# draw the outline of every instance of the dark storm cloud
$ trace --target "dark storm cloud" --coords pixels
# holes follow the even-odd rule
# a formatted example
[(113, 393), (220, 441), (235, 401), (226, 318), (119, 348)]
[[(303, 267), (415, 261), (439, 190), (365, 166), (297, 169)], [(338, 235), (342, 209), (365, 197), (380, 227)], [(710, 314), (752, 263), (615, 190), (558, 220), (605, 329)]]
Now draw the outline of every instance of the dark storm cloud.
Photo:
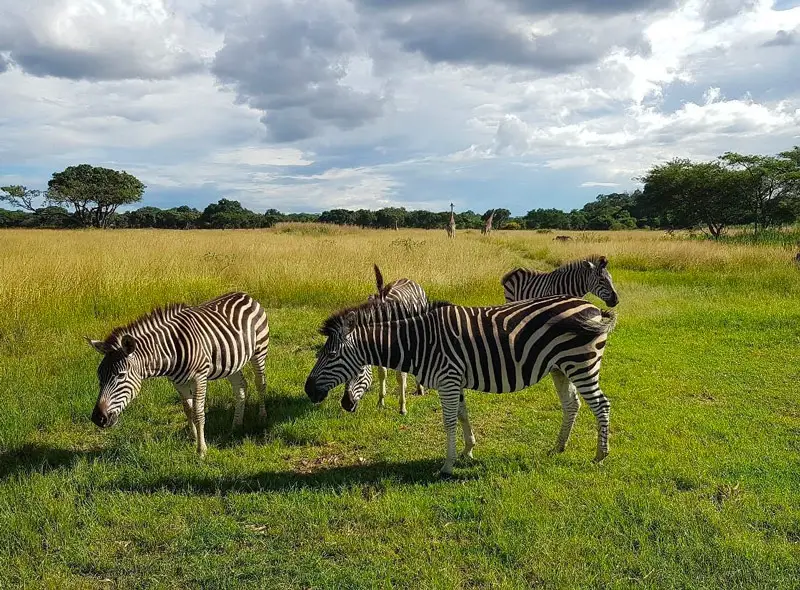
[[(204, 66), (199, 59), (180, 48), (168, 48), (163, 39), (164, 31), (146, 25), (140, 31), (99, 13), (76, 21), (65, 20), (61, 11), (63, 6), (51, 0), (40, 0), (32, 6), (13, 0), (0, 0), (0, 50), (6, 57), (0, 57), (0, 63), (11, 64), (31, 75), (83, 80), (164, 79), (201, 70)], [(65, 43), (65, 37), (73, 41)]]
[(732, 18), (743, 12), (750, 11), (758, 5), (758, 0), (706, 0), (701, 13), (707, 27), (714, 26)]
[(262, 118), (271, 140), (281, 142), (305, 139), (318, 134), (328, 125), (341, 129), (353, 129), (379, 116), (382, 112), (383, 98), (375, 93), (363, 92), (348, 86), (343, 80), (348, 72), (348, 58), (359, 50), (359, 37), (353, 26), (342, 20), (346, 16), (335, 9), (343, 7), (313, 2), (290, 5), (277, 1), (257, 11), (246, 11), (225, 27), (224, 45), (216, 54), (212, 70), (220, 81), (234, 88), (240, 101), (265, 113)]
[(647, 54), (650, 49), (639, 28), (632, 26), (631, 19), (623, 17), (608, 19), (600, 22), (580, 19), (560, 19), (554, 32), (539, 36), (513, 23), (514, 15), (487, 8), (484, 12), (460, 15), (457, 26), (453, 26), (452, 13), (448, 10), (429, 10), (413, 16), (386, 23), (384, 30), (386, 35), (400, 43), (405, 51), (419, 53), (432, 63), (448, 62), (454, 64), (484, 66), (489, 65), (505, 65), (536, 69), (550, 73), (566, 72), (578, 66), (595, 63), (601, 59), (615, 46), (624, 47), (636, 53)]
[(780, 30), (777, 32), (774, 38), (768, 41), (763, 44), (764, 47), (785, 46), (790, 46), (798, 43), (798, 29), (792, 31)]

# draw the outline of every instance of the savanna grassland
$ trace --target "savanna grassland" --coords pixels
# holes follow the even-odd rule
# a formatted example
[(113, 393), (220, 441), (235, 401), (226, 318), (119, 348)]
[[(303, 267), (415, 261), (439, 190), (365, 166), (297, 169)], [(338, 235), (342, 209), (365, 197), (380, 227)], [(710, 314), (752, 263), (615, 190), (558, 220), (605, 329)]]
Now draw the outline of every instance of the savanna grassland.
[[(796, 588), (800, 577), (800, 272), (789, 249), (688, 240), (653, 232), (575, 233), (572, 243), (553, 242), (553, 234), (497, 231), (488, 238), (462, 230), (449, 242), (444, 232), (353, 230), (307, 225), (248, 231), (2, 231), (0, 244), (0, 588), (470, 588)], [(406, 275), (425, 286), (430, 296), (467, 304), (502, 303), (499, 276), (517, 264), (543, 269), (589, 253), (606, 254), (621, 298), (618, 326), (609, 339), (600, 381), (611, 402), (611, 454), (602, 465), (594, 465), (595, 420), (584, 404), (566, 453), (549, 457), (562, 417), (551, 379), (516, 394), (466, 393), (477, 441), (474, 461), (458, 464), (453, 480), (438, 479), (445, 449), (437, 395), (409, 396), (409, 415), (399, 416), (396, 396), (389, 394), (386, 409), (377, 409), (373, 390), (352, 416), (339, 408), (340, 387), (318, 408), (307, 400), (302, 385), (313, 363), (319, 323), (337, 308), (363, 300), (375, 288), (371, 265), (377, 261), (388, 281)], [(98, 392), (96, 370), (100, 357), (82, 338), (97, 337), (170, 300), (196, 303), (234, 288), (248, 291), (268, 309), (272, 338), (267, 364), (269, 417), (259, 424), (252, 383), (242, 432), (230, 433), (234, 399), (227, 381), (211, 382), (206, 429), (209, 455), (201, 461), (189, 439), (177, 394), (166, 380), (148, 381), (114, 428), (101, 432), (88, 420)]]

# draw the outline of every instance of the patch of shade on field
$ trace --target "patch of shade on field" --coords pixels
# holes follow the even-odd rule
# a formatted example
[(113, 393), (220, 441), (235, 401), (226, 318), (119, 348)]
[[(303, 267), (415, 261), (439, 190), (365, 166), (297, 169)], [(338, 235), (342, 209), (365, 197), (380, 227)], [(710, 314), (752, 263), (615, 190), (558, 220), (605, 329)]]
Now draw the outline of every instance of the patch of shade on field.
[[(706, 243), (645, 232), (574, 234), (574, 242), (554, 243), (551, 235), (528, 232), (460, 232), (452, 242), (442, 232), (341, 230), (336, 228), (284, 226), (264, 231), (154, 231), (74, 232), (4, 231), (0, 282), (0, 587), (119, 588), (336, 587), (596, 587), (791, 588), (800, 576), (800, 409), (796, 387), (800, 352), (800, 272), (791, 264), (792, 252), (777, 247)], [(454, 480), (441, 481), (436, 473), (444, 458), (444, 436), (437, 395), (409, 396), (409, 415), (399, 416), (394, 395), (380, 411), (373, 390), (353, 416), (339, 409), (339, 387), (322, 406), (312, 406), (301, 389), (313, 361), (319, 323), (336, 308), (362, 300), (372, 291), (372, 262), (378, 262), (388, 280), (407, 275), (425, 286), (430, 296), (472, 305), (503, 302), (499, 276), (517, 264), (543, 269), (589, 253), (606, 254), (621, 298), (618, 327), (610, 337), (601, 380), (611, 403), (611, 456), (600, 466), (592, 464), (596, 423), (584, 405), (566, 454), (548, 456), (560, 423), (560, 408), (550, 379), (517, 394), (466, 393), (478, 444), (473, 462), (458, 464)], [(97, 394), (97, 353), (84, 343), (166, 301), (198, 302), (231, 289), (245, 289), (267, 306), (273, 338), (267, 363), (269, 418), (259, 424), (252, 385), (242, 432), (230, 433), (234, 401), (227, 381), (211, 383), (206, 435), (210, 448), (206, 461), (196, 457), (176, 393), (166, 381), (148, 382), (114, 429), (100, 433), (88, 419)]]

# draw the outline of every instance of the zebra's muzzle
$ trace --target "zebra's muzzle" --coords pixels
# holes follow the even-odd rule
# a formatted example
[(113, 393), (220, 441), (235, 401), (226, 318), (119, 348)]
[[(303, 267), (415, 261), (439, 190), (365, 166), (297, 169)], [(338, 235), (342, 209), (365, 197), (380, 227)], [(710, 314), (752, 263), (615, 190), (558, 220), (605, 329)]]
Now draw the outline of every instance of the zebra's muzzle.
[(117, 421), (117, 414), (110, 415), (103, 409), (97, 406), (96, 406), (93, 411), (91, 418), (92, 422), (100, 428), (104, 429), (113, 426)]
[(355, 411), (359, 403), (354, 401), (347, 390), (346, 390), (341, 399), (341, 407), (345, 410), (351, 413)]
[(305, 391), (307, 395), (313, 403), (321, 403), (326, 398), (328, 394), (328, 390), (319, 388), (314, 378), (310, 377), (306, 380), (305, 387)]

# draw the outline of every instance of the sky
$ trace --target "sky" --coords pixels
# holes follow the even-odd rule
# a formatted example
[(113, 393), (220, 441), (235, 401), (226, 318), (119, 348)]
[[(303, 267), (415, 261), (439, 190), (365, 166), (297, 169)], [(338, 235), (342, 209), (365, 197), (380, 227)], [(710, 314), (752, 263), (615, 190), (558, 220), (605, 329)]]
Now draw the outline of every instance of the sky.
[(393, 206), (434, 210), (508, 208), (516, 216), (538, 207), (576, 208), (604, 193), (637, 188), (636, 178), (654, 165), (676, 157), (711, 159), (727, 151), (774, 154), (800, 144), (800, 0), (35, 0), (0, 0), (0, 185), (17, 184), (44, 189), (52, 173), (82, 162), (131, 172), (147, 185), (142, 205), (168, 207), (186, 204), (200, 209), (225, 196), (255, 211), (316, 212), (332, 208), (377, 208)]

